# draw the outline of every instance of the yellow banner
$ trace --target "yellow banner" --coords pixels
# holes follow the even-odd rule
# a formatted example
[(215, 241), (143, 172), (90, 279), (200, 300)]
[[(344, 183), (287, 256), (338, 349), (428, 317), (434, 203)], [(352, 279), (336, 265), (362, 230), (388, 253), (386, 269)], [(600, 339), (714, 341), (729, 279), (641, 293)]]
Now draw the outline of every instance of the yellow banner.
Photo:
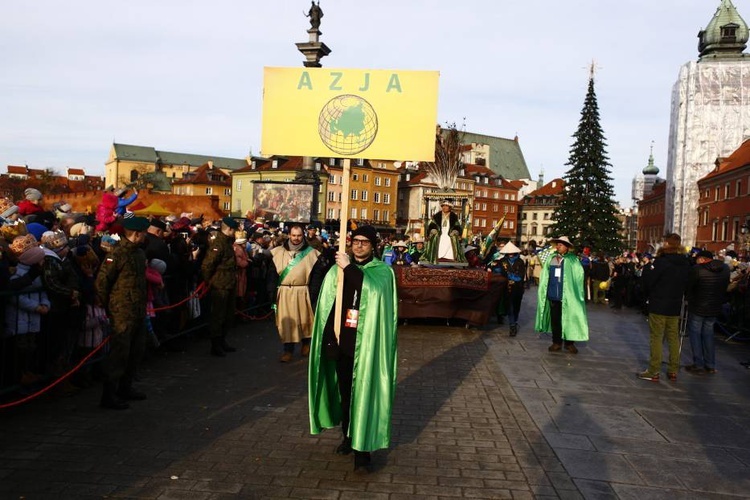
[(433, 161), (437, 120), (438, 71), (410, 71), (314, 68), (267, 68), (264, 72), (263, 116), (261, 154), (267, 157), (271, 155), (381, 159), (412, 161)]

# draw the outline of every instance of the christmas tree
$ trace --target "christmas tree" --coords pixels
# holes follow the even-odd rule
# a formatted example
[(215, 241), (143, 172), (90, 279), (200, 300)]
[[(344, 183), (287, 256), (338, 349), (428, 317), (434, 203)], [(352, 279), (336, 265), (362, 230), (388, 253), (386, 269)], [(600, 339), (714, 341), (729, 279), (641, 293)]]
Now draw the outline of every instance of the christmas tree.
[(593, 65), (578, 128), (573, 136), (575, 140), (570, 151), (570, 156), (566, 165), (570, 166), (564, 177), (566, 186), (555, 214), (555, 223), (551, 229), (551, 236), (568, 236), (578, 249), (588, 246), (594, 251), (613, 252), (620, 250), (621, 240), (619, 235), (620, 223), (616, 216), (617, 210), (615, 205), (609, 159), (606, 152), (606, 142), (600, 123), (600, 117), (594, 85)]

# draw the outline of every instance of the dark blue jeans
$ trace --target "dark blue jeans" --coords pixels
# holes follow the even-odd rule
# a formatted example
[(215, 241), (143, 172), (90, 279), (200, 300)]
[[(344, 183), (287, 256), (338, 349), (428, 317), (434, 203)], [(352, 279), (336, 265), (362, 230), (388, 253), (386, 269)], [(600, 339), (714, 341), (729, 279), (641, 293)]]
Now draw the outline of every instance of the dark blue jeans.
[(701, 316), (691, 313), (689, 313), (687, 328), (693, 356), (693, 364), (700, 368), (715, 369), (715, 359), (714, 326), (717, 317), (711, 317)]

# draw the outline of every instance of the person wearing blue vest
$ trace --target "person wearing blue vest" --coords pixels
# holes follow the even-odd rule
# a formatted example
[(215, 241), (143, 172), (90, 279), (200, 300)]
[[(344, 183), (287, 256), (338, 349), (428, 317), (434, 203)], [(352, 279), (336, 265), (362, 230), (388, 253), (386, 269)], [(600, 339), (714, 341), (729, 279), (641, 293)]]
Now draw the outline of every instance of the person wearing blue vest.
[(579, 259), (570, 249), (574, 246), (565, 235), (551, 240), (556, 251), (547, 253), (542, 259), (542, 269), (539, 283), (535, 330), (542, 332), (552, 332), (552, 343), (549, 347), (550, 352), (560, 351), (564, 348), (571, 354), (579, 353), (574, 341), (588, 341), (588, 328), (584, 286), (584, 271)]

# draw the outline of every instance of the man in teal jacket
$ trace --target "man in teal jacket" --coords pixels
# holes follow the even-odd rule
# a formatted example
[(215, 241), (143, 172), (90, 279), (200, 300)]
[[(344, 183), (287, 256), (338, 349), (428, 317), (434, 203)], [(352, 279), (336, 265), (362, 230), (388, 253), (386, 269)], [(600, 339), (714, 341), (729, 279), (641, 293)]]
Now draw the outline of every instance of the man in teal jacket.
[(550, 353), (564, 349), (573, 354), (577, 354), (578, 350), (574, 341), (588, 341), (588, 328), (584, 289), (584, 270), (577, 256), (569, 250), (574, 246), (565, 235), (550, 241), (556, 250), (542, 258), (542, 269), (539, 283), (538, 300), (535, 323), (535, 330), (542, 332), (551, 332), (553, 342), (549, 349)]
[[(361, 226), (352, 233), (353, 263), (346, 253), (336, 253), (336, 265), (327, 273), (318, 299), (311, 343), (309, 371), (309, 405), (311, 434), (342, 424), (343, 440), (336, 452), (340, 454), (354, 453), (354, 471), (368, 471), (371, 461), (370, 452), (389, 447), (392, 407), (395, 393), (397, 365), (397, 300), (395, 278), (392, 268), (373, 256), (373, 251), (377, 244), (376, 231), (370, 226)], [(341, 322), (339, 336), (334, 332), (334, 317), (337, 288), (337, 273), (340, 267), (344, 274)]]

